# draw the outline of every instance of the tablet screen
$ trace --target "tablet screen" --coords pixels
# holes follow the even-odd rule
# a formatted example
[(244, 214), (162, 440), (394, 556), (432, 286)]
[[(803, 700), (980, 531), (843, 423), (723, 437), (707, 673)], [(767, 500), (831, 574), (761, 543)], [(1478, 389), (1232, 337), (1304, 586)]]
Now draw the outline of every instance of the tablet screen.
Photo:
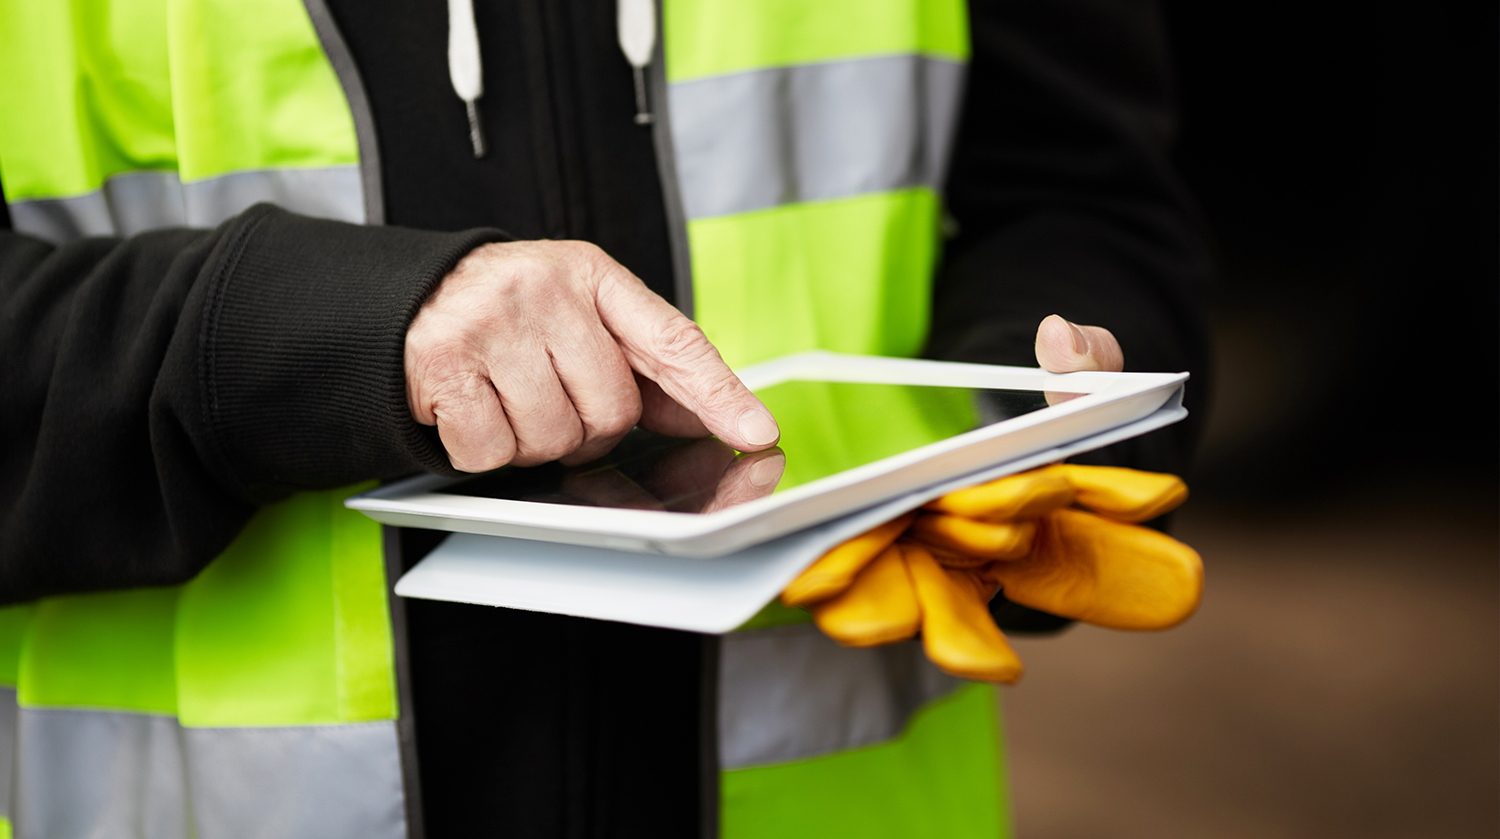
[(469, 496), (572, 505), (707, 513), (776, 493), (973, 430), (1048, 407), (1041, 391), (793, 380), (756, 390), (777, 420), (782, 434), (779, 446), (766, 452), (739, 454), (713, 438), (685, 440), (634, 429), (610, 454), (588, 464), (566, 467), (553, 463), (532, 467), (506, 467), (447, 487), (443, 492)]

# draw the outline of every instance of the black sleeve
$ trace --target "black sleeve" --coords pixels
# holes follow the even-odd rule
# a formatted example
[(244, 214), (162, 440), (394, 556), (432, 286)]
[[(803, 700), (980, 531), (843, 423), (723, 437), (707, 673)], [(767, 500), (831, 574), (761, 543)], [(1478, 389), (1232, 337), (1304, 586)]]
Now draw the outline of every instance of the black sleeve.
[[(1202, 298), (1213, 269), (1207, 233), (1167, 157), (1175, 125), (1163, 23), (1153, 0), (973, 0), (970, 5), (973, 55), (954, 161), (946, 188), (947, 208), (957, 229), (937, 279), (929, 356), (957, 360), (1035, 367), (1034, 340), (1039, 321), (1050, 314), (1112, 330), (1124, 350), (1126, 371), (1190, 371), (1188, 421), (1081, 457), (1077, 461), (1185, 473), (1206, 399), (1208, 342)], [(999, 626), (1010, 632), (1054, 632), (1070, 622), (1014, 604), (999, 595), (990, 604)]]
[(446, 455), (431, 433), (414, 423), (406, 406), (402, 357), (406, 329), (431, 288), (469, 249), (503, 235), (486, 229), (450, 235), (313, 220), (261, 204), (211, 231), (161, 230), (124, 239), (94, 238), (58, 246), (0, 229), (0, 502), (0, 602), (17, 602), (48, 594), (182, 582), (196, 573), (230, 542), (258, 505), (304, 488), (327, 488), (426, 469), (449, 470)]
[[(973, 55), (958, 141), (946, 191), (948, 209), (957, 228), (937, 279), (930, 356), (1035, 367), (1034, 342), (1038, 322), (1049, 314), (1110, 329), (1121, 342), (1127, 370), (1193, 373), (1188, 390), (1190, 412), (1204, 405), (1208, 350), (1202, 296), (1212, 269), (1207, 234), (1167, 157), (1175, 122), (1162, 20), (1151, 0), (975, 0), (970, 4)], [(1096, 461), (1176, 472), (1185, 470), (1199, 411), (1193, 420), (1095, 456)]]

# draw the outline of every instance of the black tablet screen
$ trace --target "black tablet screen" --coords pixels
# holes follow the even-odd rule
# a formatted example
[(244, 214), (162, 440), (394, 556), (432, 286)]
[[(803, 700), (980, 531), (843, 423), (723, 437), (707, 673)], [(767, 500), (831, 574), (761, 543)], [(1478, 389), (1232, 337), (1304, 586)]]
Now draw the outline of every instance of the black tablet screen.
[(739, 454), (713, 438), (686, 440), (635, 429), (608, 455), (590, 463), (566, 468), (555, 462), (534, 467), (506, 467), (445, 488), (445, 493), (492, 498), (585, 506), (664, 510), (689, 513), (710, 512), (804, 484), (975, 429), (1048, 407), (1042, 391), (1033, 391), (791, 380), (756, 391), (776, 418), (782, 434), (779, 446), (767, 452)]

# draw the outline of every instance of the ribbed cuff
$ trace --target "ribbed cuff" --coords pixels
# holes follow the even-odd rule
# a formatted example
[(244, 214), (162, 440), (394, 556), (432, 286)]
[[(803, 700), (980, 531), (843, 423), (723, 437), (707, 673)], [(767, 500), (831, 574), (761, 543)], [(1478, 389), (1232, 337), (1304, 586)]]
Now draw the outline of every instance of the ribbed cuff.
[(478, 245), (509, 238), (494, 228), (443, 234), (392, 227), (366, 227), (299, 216), (262, 204), (244, 213), (219, 265), (210, 272), (200, 341), (202, 398), (215, 468), (247, 499), (275, 498), (291, 489), (328, 487), (422, 471), (454, 472), (434, 432), (412, 420), (406, 398), (403, 351), (407, 329), (432, 289), (462, 257)]

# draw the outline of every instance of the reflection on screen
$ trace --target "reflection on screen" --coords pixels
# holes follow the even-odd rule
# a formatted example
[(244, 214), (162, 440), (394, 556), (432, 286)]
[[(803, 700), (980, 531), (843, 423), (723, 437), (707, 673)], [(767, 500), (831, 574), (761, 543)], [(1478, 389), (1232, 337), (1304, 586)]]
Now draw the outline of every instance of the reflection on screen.
[(588, 464), (566, 468), (556, 463), (524, 468), (506, 467), (452, 486), (444, 491), (462, 495), (587, 506), (691, 512), (710, 512), (799, 486), (972, 430), (1048, 407), (1042, 392), (1032, 391), (813, 381), (788, 381), (756, 391), (778, 421), (782, 434), (779, 447), (767, 452), (740, 455), (715, 439), (681, 440), (636, 429), (606, 456)]

